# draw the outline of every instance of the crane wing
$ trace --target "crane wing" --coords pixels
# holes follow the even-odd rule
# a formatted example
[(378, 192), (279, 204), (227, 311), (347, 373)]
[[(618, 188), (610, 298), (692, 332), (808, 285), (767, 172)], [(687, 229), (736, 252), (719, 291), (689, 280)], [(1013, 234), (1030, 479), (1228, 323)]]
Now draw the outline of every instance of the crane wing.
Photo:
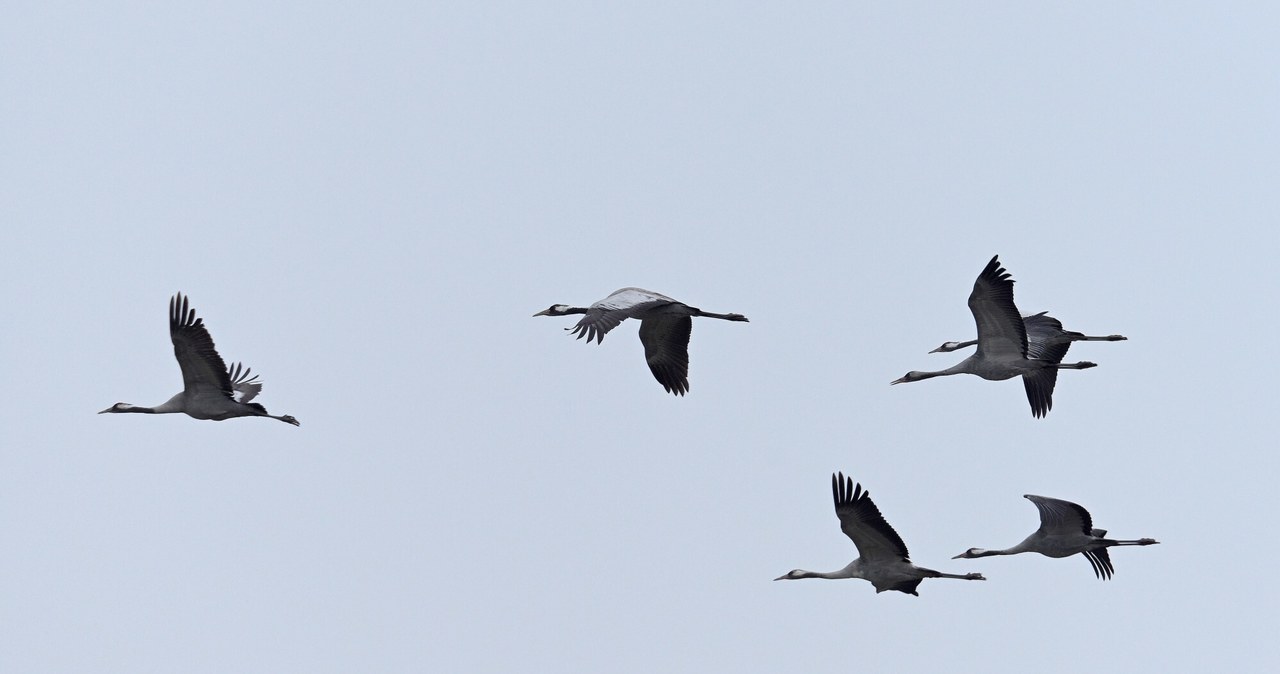
[(213, 341), (201, 319), (196, 317), (194, 309), (189, 308), (188, 298), (179, 293), (170, 300), (170, 333), (175, 355), (183, 374), (184, 390), (187, 394), (216, 392), (229, 397), (233, 394), (231, 379), (224, 362), (216, 350)]
[(667, 392), (677, 395), (684, 395), (688, 390), (688, 344), (691, 333), (692, 319), (688, 316), (667, 314), (647, 317), (641, 321), (639, 336), (644, 346), (647, 363), (654, 376)]
[(879, 510), (859, 484), (839, 473), (832, 476), (832, 487), (836, 513), (841, 523), (841, 529), (854, 543), (864, 561), (908, 560), (909, 555), (907, 548), (899, 535), (885, 520)]
[(996, 360), (1014, 360), (1027, 357), (1027, 336), (1023, 321), (1013, 300), (1013, 281), (1010, 274), (1002, 267), (995, 255), (976, 280), (967, 303), (975, 319), (978, 339), (977, 352), (979, 356)]
[(1068, 351), (1071, 343), (1070, 334), (1063, 329), (1062, 325), (1058, 319), (1048, 316), (1046, 311), (1030, 316), (1024, 317), (1023, 321), (1028, 341), (1028, 357), (1055, 363), (1061, 363)]
[(1059, 499), (1033, 495), (1024, 496), (1033, 502), (1039, 511), (1041, 521), (1040, 532), (1049, 535), (1080, 533), (1091, 535), (1093, 530), (1091, 517), (1087, 510), (1078, 504)]
[(1106, 580), (1110, 578), (1115, 572), (1106, 547), (1100, 547), (1093, 550), (1087, 550), (1082, 553), (1090, 563), (1094, 570), (1095, 574), (1099, 579)]
[[(1027, 337), (1027, 357), (1056, 364), (1062, 362), (1068, 352), (1071, 340), (1059, 321), (1045, 312), (1040, 313), (1022, 318)], [(1052, 408), (1052, 398), (1059, 372), (1058, 368), (1044, 368), (1023, 375), (1023, 383), (1034, 417), (1039, 418), (1045, 416)]]
[(1052, 409), (1052, 396), (1055, 388), (1058, 375), (1058, 368), (1043, 368), (1022, 375), (1026, 395), (1034, 415), (1037, 419), (1043, 417)]
[(579, 339), (585, 336), (588, 342), (593, 339), (600, 343), (606, 333), (616, 327), (625, 319), (640, 316), (652, 308), (666, 304), (676, 303), (673, 299), (657, 293), (637, 288), (624, 288), (613, 292), (608, 297), (591, 305), (582, 319), (570, 330)]
[(228, 369), (228, 374), (233, 390), (238, 394), (237, 401), (241, 403), (246, 403), (250, 401), (260, 393), (263, 387), (257, 375), (249, 377), (251, 369), (246, 367), (242, 369), (241, 363), (235, 363)]

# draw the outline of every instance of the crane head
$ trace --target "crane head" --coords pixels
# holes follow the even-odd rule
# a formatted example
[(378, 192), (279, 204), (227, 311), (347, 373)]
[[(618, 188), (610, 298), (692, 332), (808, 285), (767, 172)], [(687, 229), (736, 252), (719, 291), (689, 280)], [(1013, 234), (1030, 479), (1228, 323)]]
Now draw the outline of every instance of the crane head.
[(928, 378), (933, 375), (917, 371), (909, 371), (907, 374), (900, 378), (891, 382), (892, 385), (917, 381)]
[(541, 316), (559, 316), (568, 315), (568, 310), (572, 308), (567, 305), (560, 304), (556, 304), (544, 310), (533, 314), (534, 317)]

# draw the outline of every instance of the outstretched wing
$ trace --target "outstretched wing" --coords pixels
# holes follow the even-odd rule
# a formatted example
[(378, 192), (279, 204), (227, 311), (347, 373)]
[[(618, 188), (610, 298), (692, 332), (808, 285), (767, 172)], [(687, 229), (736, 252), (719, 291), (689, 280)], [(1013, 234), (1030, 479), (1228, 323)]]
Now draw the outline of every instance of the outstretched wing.
[(232, 382), (224, 362), (216, 350), (213, 341), (201, 319), (196, 317), (194, 309), (189, 308), (188, 298), (179, 293), (170, 299), (170, 333), (175, 355), (183, 375), (184, 389), (188, 394), (201, 393), (209, 394), (217, 392), (229, 397), (233, 395)]
[(859, 484), (839, 473), (832, 476), (832, 487), (836, 513), (841, 523), (841, 529), (854, 543), (864, 561), (886, 561), (907, 560), (909, 556), (907, 548), (899, 535), (885, 520), (879, 510)]
[(666, 314), (643, 318), (638, 334), (644, 346), (647, 363), (654, 376), (667, 392), (677, 395), (684, 395), (688, 390), (688, 344), (691, 333), (692, 319), (688, 316)]
[(1033, 502), (1039, 511), (1041, 522), (1040, 531), (1045, 534), (1054, 535), (1077, 533), (1092, 535), (1093, 528), (1090, 513), (1080, 505), (1060, 499), (1033, 495), (1024, 496)]
[(978, 277), (968, 300), (968, 305), (975, 319), (978, 340), (977, 351), (979, 356), (998, 360), (1024, 358), (1027, 353), (1027, 336), (1023, 321), (1013, 300), (1013, 289), (1014, 281), (994, 256)]
[(624, 288), (615, 291), (606, 298), (591, 305), (582, 319), (572, 329), (571, 333), (580, 339), (585, 336), (588, 342), (594, 339), (598, 343), (602, 342), (604, 335), (628, 318), (643, 316), (648, 311), (659, 306), (677, 302), (673, 299), (657, 293), (637, 288)]

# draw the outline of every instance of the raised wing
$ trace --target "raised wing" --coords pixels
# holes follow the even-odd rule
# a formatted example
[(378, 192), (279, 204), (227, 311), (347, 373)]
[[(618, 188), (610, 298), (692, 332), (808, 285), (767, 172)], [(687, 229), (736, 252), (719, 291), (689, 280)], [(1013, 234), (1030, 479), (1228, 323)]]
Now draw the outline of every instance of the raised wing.
[(996, 360), (1013, 360), (1027, 357), (1027, 336), (1023, 321), (1013, 300), (1013, 281), (1010, 274), (1002, 267), (995, 255), (976, 280), (967, 303), (976, 321), (978, 342), (977, 353), (980, 357)]
[(1032, 495), (1024, 495), (1027, 499), (1031, 500), (1038, 508), (1041, 520), (1040, 532), (1050, 535), (1077, 533), (1092, 535), (1093, 528), (1090, 514), (1080, 505), (1063, 500), (1047, 497)]
[(175, 355), (183, 374), (184, 391), (189, 394), (200, 392), (207, 393), (219, 392), (229, 397), (233, 395), (232, 382), (224, 362), (216, 350), (213, 341), (201, 319), (196, 317), (194, 309), (189, 308), (188, 298), (179, 293), (170, 299), (170, 333)]
[(241, 363), (235, 363), (228, 369), (228, 374), (233, 390), (238, 394), (237, 401), (241, 403), (246, 403), (250, 401), (260, 393), (263, 387), (257, 375), (250, 377), (251, 368), (241, 368)]
[(638, 335), (644, 346), (647, 363), (654, 376), (667, 392), (677, 395), (684, 395), (688, 390), (688, 344), (691, 333), (692, 319), (688, 316), (667, 314), (647, 317), (642, 320)]
[(604, 335), (628, 318), (639, 317), (654, 307), (677, 302), (663, 295), (642, 289), (629, 287), (617, 290), (604, 299), (591, 305), (582, 319), (572, 329), (571, 333), (580, 339), (585, 336), (588, 342), (594, 339), (599, 343), (603, 340)]
[(909, 555), (907, 548), (897, 532), (887, 523), (878, 509), (869, 497), (869, 493), (862, 490), (860, 484), (856, 485), (851, 478), (847, 478), (840, 474), (833, 474), (832, 485), (836, 513), (840, 520), (842, 530), (854, 543), (864, 561), (887, 561), (907, 560)]

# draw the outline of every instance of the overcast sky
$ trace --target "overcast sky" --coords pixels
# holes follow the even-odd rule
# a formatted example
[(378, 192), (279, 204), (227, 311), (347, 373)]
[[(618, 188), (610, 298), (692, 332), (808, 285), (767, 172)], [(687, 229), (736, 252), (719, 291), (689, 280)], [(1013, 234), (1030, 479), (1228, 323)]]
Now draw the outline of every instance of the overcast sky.
[[(1270, 3), (493, 3), (9, 2), (0, 25), (0, 263), (4, 317), (0, 417), (0, 669), (10, 672), (830, 672), (1263, 670), (1276, 665), (1277, 591), (1275, 384), (1280, 91), (1279, 13)], [(964, 357), (928, 350), (975, 334), (965, 302), (978, 271), (996, 253), (1013, 275), (1022, 312), (1050, 311), (1071, 330), (1129, 336), (1129, 342), (1076, 344), (1068, 356), (1100, 367), (1061, 373), (1051, 414), (1033, 420), (1021, 384), (960, 376), (890, 387), (905, 371), (943, 369)], [(167, 299), (186, 292), (228, 362), (245, 361), (267, 384), (258, 401), (302, 424), (95, 413), (119, 401), (155, 406), (182, 386), (167, 333)], [(624, 286), (646, 287), (710, 311), (745, 313), (750, 323), (694, 320), (688, 396), (668, 396), (649, 373), (631, 320), (594, 346), (567, 337), (573, 318), (530, 318), (555, 302), (585, 306)], [(926, 579), (915, 598), (855, 580), (771, 582), (789, 569), (837, 570), (858, 554), (839, 529), (828, 486), (835, 470), (862, 482), (922, 567), (986, 574), (987, 583)], [(1162, 545), (1112, 550), (1115, 578), (1099, 582), (1085, 559), (1027, 556), (950, 560), (968, 547), (1011, 547), (1038, 526), (1027, 492), (1079, 501), (1114, 538), (1156, 537)]]

